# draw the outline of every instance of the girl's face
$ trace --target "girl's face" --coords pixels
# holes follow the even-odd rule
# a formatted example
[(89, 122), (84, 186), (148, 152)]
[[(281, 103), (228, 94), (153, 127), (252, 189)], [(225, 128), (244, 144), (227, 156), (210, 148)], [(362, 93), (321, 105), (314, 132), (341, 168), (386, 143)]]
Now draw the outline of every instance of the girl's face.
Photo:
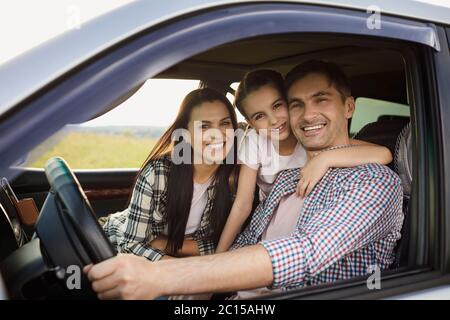
[(288, 138), (291, 134), (288, 109), (287, 104), (281, 93), (271, 85), (266, 85), (249, 94), (243, 101), (243, 107), (246, 114), (248, 123), (261, 134), (267, 134), (270, 138), (282, 141)]
[(234, 137), (234, 129), (230, 114), (226, 106), (220, 101), (214, 101), (210, 102), (205, 102), (194, 108), (191, 113), (188, 128), (191, 138), (191, 144), (194, 151), (194, 163), (211, 164), (219, 164), (223, 162), (233, 145)]

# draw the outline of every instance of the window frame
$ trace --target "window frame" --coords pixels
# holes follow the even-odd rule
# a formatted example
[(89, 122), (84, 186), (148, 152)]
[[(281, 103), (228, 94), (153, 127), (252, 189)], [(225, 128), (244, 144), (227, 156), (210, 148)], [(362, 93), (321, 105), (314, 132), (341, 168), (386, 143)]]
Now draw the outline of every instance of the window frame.
[(439, 176), (439, 185), (436, 193), (441, 195), (438, 209), (440, 214), (438, 239), (442, 258), (440, 262), (440, 269), (444, 272), (450, 272), (450, 181), (449, 177), (450, 171), (450, 127), (447, 122), (450, 118), (450, 87), (449, 83), (450, 65), (450, 30), (447, 25), (447, 35), (443, 26), (437, 28), (438, 35), (444, 44), (447, 36), (448, 45), (442, 45), (440, 52), (431, 52), (429, 58), (433, 63), (434, 67), (430, 76), (430, 80), (434, 85), (434, 93), (438, 109), (436, 114), (432, 113), (432, 122), (430, 126), (438, 146), (437, 153), (437, 164)]

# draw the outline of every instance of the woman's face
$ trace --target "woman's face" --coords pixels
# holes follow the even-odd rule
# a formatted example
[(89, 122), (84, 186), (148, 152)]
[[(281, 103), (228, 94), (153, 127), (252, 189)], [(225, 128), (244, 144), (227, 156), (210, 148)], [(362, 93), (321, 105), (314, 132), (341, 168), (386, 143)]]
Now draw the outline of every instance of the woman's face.
[(260, 134), (267, 134), (268, 137), (282, 141), (288, 138), (291, 133), (289, 119), (289, 114), (287, 104), (282, 94), (271, 85), (266, 85), (249, 94), (243, 101), (243, 107), (246, 114), (248, 123)]
[(214, 101), (210, 102), (205, 102), (194, 108), (191, 113), (190, 120), (187, 127), (191, 137), (191, 144), (194, 151), (194, 163), (211, 164), (221, 164), (233, 145), (234, 137), (234, 130), (230, 114), (226, 106), (220, 101)]

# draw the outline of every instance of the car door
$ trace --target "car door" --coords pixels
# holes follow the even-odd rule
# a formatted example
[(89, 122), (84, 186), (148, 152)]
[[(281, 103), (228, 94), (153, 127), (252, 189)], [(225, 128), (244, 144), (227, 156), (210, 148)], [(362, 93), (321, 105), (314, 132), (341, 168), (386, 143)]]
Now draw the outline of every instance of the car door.
[[(382, 29), (369, 28), (367, 23), (369, 16), (365, 10), (352, 10), (333, 7), (286, 3), (229, 3), (226, 7), (218, 6), (202, 7), (201, 11), (192, 10), (185, 15), (174, 16), (163, 24), (148, 25), (135, 32), (129, 31), (127, 36), (78, 64), (44, 86), (33, 95), (14, 106), (0, 123), (0, 152), (5, 155), (0, 161), (0, 166), (5, 174), (9, 165), (22, 154), (70, 121), (84, 121), (108, 108), (114, 101), (125, 95), (137, 85), (185, 59), (216, 46), (251, 37), (295, 33), (339, 34), (350, 37), (360, 37), (401, 51), (407, 59), (408, 71), (408, 91), (413, 109), (414, 161), (415, 165), (414, 196), (411, 212), (413, 231), (410, 247), (412, 253), (407, 268), (381, 273), (382, 289), (370, 290), (367, 285), (367, 277), (307, 288), (277, 295), (271, 298), (383, 298), (430, 287), (450, 283), (448, 234), (450, 208), (443, 196), (449, 189), (450, 179), (440, 176), (441, 172), (449, 172), (448, 151), (443, 145), (444, 133), (450, 129), (442, 125), (446, 99), (448, 94), (443, 92), (443, 70), (448, 70), (448, 46), (442, 46), (445, 42), (445, 31), (441, 25), (387, 15), (383, 16)], [(121, 172), (101, 188), (109, 187), (119, 189), (129, 186), (133, 173)], [(106, 175), (79, 175), (87, 188), (103, 180)], [(39, 192), (45, 192), (43, 174), (32, 179), (30, 171), (21, 177), (40, 184)], [(139, 3), (128, 7), (128, 13), (133, 10), (152, 9), (150, 4)], [(26, 186), (21, 195), (32, 192)], [(15, 185), (20, 191), (20, 176)], [(11, 128), (21, 128), (12, 134)], [(436, 221), (446, 222), (438, 227)], [(442, 70), (436, 69), (436, 64), (441, 66)]]
[[(94, 210), (98, 217), (104, 216), (111, 213), (123, 210), (127, 204), (137, 171), (137, 169), (102, 169), (98, 170), (73, 170), (87, 196)], [(19, 199), (33, 198), (39, 210), (42, 206), (49, 191), (49, 185), (43, 168), (21, 168), (16, 178), (12, 181), (11, 186)]]

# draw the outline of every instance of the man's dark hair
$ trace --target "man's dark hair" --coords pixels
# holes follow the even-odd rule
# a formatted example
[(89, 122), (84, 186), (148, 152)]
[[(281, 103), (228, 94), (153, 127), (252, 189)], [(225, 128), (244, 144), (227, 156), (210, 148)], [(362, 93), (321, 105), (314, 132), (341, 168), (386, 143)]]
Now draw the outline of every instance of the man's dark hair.
[(343, 102), (344, 102), (347, 97), (351, 96), (351, 90), (348, 78), (338, 65), (334, 63), (316, 60), (310, 60), (296, 66), (290, 71), (288, 73), (285, 78), (285, 88), (287, 92), (292, 85), (297, 81), (305, 77), (310, 74), (315, 73), (321, 74), (327, 77), (329, 82), (340, 94)]

